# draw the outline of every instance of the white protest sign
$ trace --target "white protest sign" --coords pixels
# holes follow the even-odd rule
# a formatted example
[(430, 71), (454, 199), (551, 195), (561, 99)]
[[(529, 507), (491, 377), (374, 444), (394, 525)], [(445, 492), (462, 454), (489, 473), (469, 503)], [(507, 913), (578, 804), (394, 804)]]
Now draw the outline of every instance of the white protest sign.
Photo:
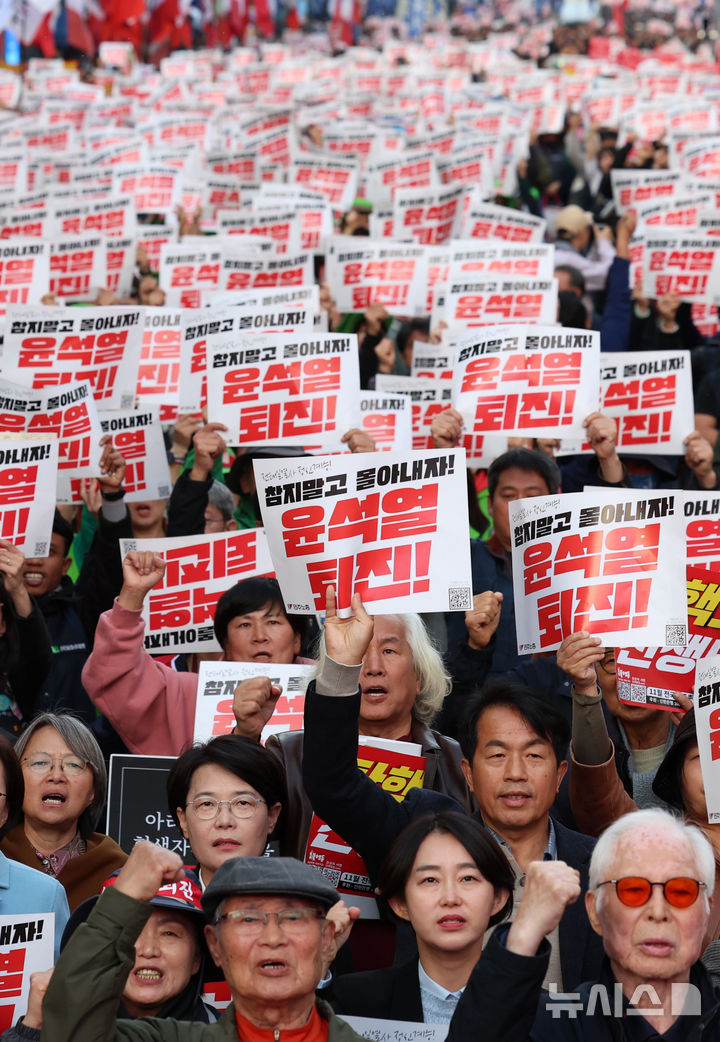
[(674, 292), (687, 301), (709, 302), (720, 302), (720, 239), (699, 233), (693, 229), (677, 232), (668, 228), (654, 229), (645, 231), (643, 257), (642, 278), (643, 294), (649, 298), (655, 299)]
[[(99, 443), (103, 434), (90, 385), (87, 381), (69, 385), (61, 390), (51, 389), (32, 390), (6, 381), (0, 381), (0, 430), (4, 432), (26, 433), (32, 436), (49, 436), (58, 438), (58, 481), (56, 493), (58, 502), (67, 503), (74, 501), (71, 495), (71, 478), (78, 480), (97, 476), (101, 449)], [(80, 502), (79, 493), (74, 500)]]
[(684, 513), (686, 525), (686, 550), (688, 567), (720, 572), (720, 496), (716, 490), (705, 492), (684, 491)]
[(374, 1042), (444, 1042), (447, 1036), (448, 1030), (447, 1025), (436, 1025), (419, 1022), (409, 1022), (343, 1015), (343, 1020), (347, 1023), (361, 1036)]
[(8, 305), (40, 304), (42, 296), (48, 291), (50, 281), (49, 260), (49, 243), (33, 239), (15, 238), (11, 241), (0, 243), (0, 317), (4, 316)]
[(452, 405), (452, 383), (448, 380), (438, 380), (421, 377), (409, 377), (378, 374), (376, 378), (376, 391), (383, 394), (406, 395), (411, 401), (412, 449), (430, 449), (434, 448), (431, 434), (431, 427), (434, 416)]
[(136, 394), (139, 405), (143, 406), (151, 404), (177, 406), (179, 401), (180, 358), (181, 354), (181, 326), (182, 308), (148, 307), (145, 311), (145, 320), (138, 372)]
[(377, 451), (388, 451), (406, 453), (412, 449), (412, 403), (410, 397), (404, 394), (388, 395), (377, 391), (361, 390), (359, 393), (360, 427), (374, 439)]
[(105, 287), (107, 274), (107, 250), (105, 237), (94, 233), (85, 233), (77, 237), (51, 238), (50, 243), (49, 270), (49, 291), (57, 297), (70, 301), (88, 301), (99, 290)]
[(247, 530), (162, 539), (120, 540), (120, 551), (123, 559), (130, 550), (142, 550), (159, 554), (166, 560), (166, 570), (162, 580), (147, 595), (143, 609), (143, 617), (146, 627), (144, 646), (149, 652), (178, 651), (221, 651), (214, 634), (213, 622), (217, 601), (234, 583), (251, 576), (273, 574), (273, 566), (263, 528)]
[(115, 448), (121, 453), (127, 464), (123, 485), (126, 502), (136, 502), (154, 499), (166, 499), (172, 491), (165, 444), (157, 405), (147, 404), (140, 408), (99, 413), (103, 432), (112, 436)]
[(327, 585), (335, 586), (339, 613), (348, 615), (352, 594), (357, 591), (374, 613), (384, 614), (398, 611), (467, 610), (472, 601), (469, 554), (467, 499), (464, 450), (450, 450), (399, 455), (365, 454), (293, 460), (253, 461), (260, 505), (274, 563), (288, 612), (311, 614), (324, 609)]
[(698, 745), (709, 824), (720, 822), (720, 656), (702, 659), (696, 663), (694, 700)]
[(354, 334), (328, 334), (317, 336), (305, 334), (236, 334), (208, 339), (207, 350), (208, 421), (224, 423), (228, 428), (228, 441), (239, 444), (336, 444), (346, 429), (347, 417), (355, 412), (359, 386), (358, 341)]
[(58, 442), (56, 436), (46, 435), (33, 440), (6, 434), (0, 436), (0, 538), (10, 542), (21, 549), (26, 557), (44, 557), (48, 555), (55, 507), (58, 459)]
[(204, 742), (215, 736), (231, 733), (235, 726), (235, 719), (232, 711), (235, 688), (244, 681), (260, 676), (271, 678), (272, 683), (282, 687), (282, 692), (276, 704), (270, 721), (264, 727), (261, 736), (263, 742), (272, 734), (302, 729), (303, 721), (305, 690), (316, 671), (316, 666), (307, 664), (277, 664), (266, 662), (214, 662), (204, 661), (200, 663), (193, 739)]
[(687, 642), (686, 587), (682, 493), (588, 488), (584, 492), (514, 501), (509, 504), (518, 649), (520, 655), (555, 650), (568, 635), (583, 630), (601, 636), (607, 646), (684, 646)]
[(489, 277), (474, 278), (466, 276), (456, 281), (449, 280), (445, 297), (444, 318), (448, 325), (467, 328), (504, 322), (531, 322), (543, 325), (550, 325), (557, 321), (557, 279), (536, 279)]
[(690, 351), (632, 352), (605, 353), (601, 357), (600, 376), (601, 412), (617, 420), (618, 430), (617, 450), (626, 454), (685, 454), (684, 440), (695, 428)]
[(491, 240), (496, 239), (511, 242), (542, 243), (546, 227), (546, 221), (542, 218), (508, 207), (484, 202), (473, 204), (462, 220), (461, 232), (463, 238), (476, 238), (482, 240)]
[(0, 958), (2, 965), (2, 989), (0, 993), (0, 1030), (4, 1031), (12, 1027), (27, 1012), (31, 974), (52, 969), (54, 962), (55, 913), (30, 914), (0, 915)]
[(164, 291), (167, 306), (174, 307), (196, 308), (201, 306), (200, 292), (205, 289), (217, 289), (219, 284), (222, 254), (212, 237), (187, 237), (179, 244), (172, 243), (161, 247), (160, 256), (159, 284)]
[(600, 350), (599, 334), (593, 331), (553, 327), (512, 325), (487, 328), (459, 341), (453, 365), (453, 404), (463, 415), (465, 430), (470, 434), (503, 434), (507, 436), (535, 436), (536, 432), (548, 437), (560, 437), (566, 431), (576, 437), (583, 436), (583, 419), (598, 408), (598, 369)]
[(337, 241), (330, 241), (326, 256), (326, 278), (334, 297), (337, 308), (342, 312), (362, 312), (372, 304), (381, 304), (394, 312), (405, 315), (424, 315), (426, 311), (427, 273), (426, 249), (420, 245), (385, 242), (353, 237), (342, 237)]
[(57, 308), (44, 306), (20, 307), (12, 305), (8, 308), (3, 349), (3, 375), (9, 380), (36, 388), (57, 387), (86, 380), (91, 384), (95, 400), (108, 409), (130, 407), (134, 404), (138, 365), (142, 341), (144, 321), (143, 309), (128, 307)]

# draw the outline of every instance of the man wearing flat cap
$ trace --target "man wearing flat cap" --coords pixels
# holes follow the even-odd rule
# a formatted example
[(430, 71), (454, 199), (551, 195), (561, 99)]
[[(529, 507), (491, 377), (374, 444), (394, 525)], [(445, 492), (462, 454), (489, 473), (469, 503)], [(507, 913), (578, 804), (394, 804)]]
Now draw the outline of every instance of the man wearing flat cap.
[(162, 1019), (117, 1020), (118, 1003), (127, 977), (133, 966), (135, 942), (152, 910), (148, 902), (162, 885), (180, 881), (184, 874), (179, 855), (144, 841), (136, 845), (113, 887), (104, 891), (86, 922), (79, 926), (59, 959), (44, 1000), (42, 1039), (57, 1042), (95, 1042), (99, 1039), (137, 1042), (281, 1042), (292, 1033), (292, 1042), (362, 1042), (361, 1037), (323, 1002), (315, 999), (315, 989), (335, 951), (335, 928), (325, 915), (340, 897), (317, 870), (289, 858), (237, 857), (222, 865), (201, 897), (209, 922), (204, 931), (210, 953), (225, 975), (234, 1001), (215, 1025)]

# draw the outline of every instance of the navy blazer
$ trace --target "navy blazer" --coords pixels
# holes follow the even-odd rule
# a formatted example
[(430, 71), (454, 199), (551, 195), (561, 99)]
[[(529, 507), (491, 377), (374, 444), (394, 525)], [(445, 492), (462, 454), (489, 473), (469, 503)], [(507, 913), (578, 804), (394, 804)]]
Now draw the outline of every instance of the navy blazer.
[(335, 1011), (341, 1015), (357, 1016), (413, 1022), (423, 1022), (423, 1013), (418, 974), (418, 961), (417, 956), (404, 964), (387, 969), (374, 970), (344, 975), (335, 979), (329, 999)]

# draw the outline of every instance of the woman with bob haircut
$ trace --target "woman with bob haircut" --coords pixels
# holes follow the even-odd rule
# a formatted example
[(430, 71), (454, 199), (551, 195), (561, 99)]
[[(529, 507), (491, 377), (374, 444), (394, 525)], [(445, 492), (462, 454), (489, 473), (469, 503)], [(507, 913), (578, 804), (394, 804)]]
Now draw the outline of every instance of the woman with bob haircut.
[(45, 713), (35, 718), (17, 741), (15, 751), (20, 762), (24, 781), (24, 799), (22, 805), (22, 822), (13, 827), (0, 845), (8, 857), (53, 876), (64, 886), (71, 911), (84, 900), (99, 893), (105, 879), (126, 862), (127, 855), (111, 838), (94, 830), (105, 801), (107, 782), (106, 767), (99, 745), (88, 727), (73, 716)]
[[(132, 754), (177, 756), (192, 744), (198, 681), (197, 673), (177, 672), (154, 659), (144, 648), (143, 604), (148, 593), (164, 576), (166, 563), (162, 557), (150, 551), (130, 551), (123, 561), (123, 586), (112, 608), (100, 616), (92, 651), (83, 670), (83, 684), (95, 706), (106, 716)], [(232, 662), (285, 663), (312, 661), (299, 657), (308, 619), (287, 614), (277, 580), (264, 577), (255, 577), (239, 581), (220, 597), (215, 610), (214, 631), (223, 650), (222, 659)], [(238, 693), (271, 693), (267, 676), (259, 675), (240, 683)]]
[(224, 735), (190, 748), (177, 759), (168, 776), (167, 785), (169, 807), (192, 849), (197, 862), (196, 873), (203, 891), (221, 864), (233, 857), (246, 856), (262, 856), (278, 821), (285, 797), (285, 783), (282, 769), (275, 757), (257, 742), (237, 735)]
[(486, 931), (511, 914), (514, 876), (502, 849), (482, 825), (462, 813), (445, 812), (414, 819), (397, 838), (381, 867), (378, 882), (382, 899), (397, 922), (410, 922), (417, 940), (418, 957), (400, 966), (339, 977), (333, 985), (333, 1004), (340, 1014), (436, 1024), (451, 1022), (457, 999), (446, 1000), (444, 995), (456, 996), (465, 986), (482, 953)]

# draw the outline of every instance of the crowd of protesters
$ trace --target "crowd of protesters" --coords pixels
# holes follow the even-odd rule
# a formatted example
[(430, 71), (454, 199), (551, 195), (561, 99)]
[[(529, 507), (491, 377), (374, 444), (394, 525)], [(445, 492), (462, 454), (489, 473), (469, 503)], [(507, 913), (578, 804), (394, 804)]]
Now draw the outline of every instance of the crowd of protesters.
[[(410, 377), (417, 345), (445, 343), (444, 322), (374, 302), (347, 314), (324, 264), (330, 237), (381, 238), (388, 201), (373, 199), (360, 152), (340, 148), (341, 132), (375, 123), (374, 162), (391, 141), (410, 153), (441, 129), (458, 135), (451, 148), (485, 144), (492, 175), (477, 198), (542, 221), (544, 241), (554, 246), (558, 325), (598, 332), (603, 353), (689, 351), (696, 412), (681, 455), (623, 453), (616, 418), (598, 410), (585, 417), (588, 454), (561, 454), (558, 440), (510, 438), (488, 467), (467, 472), (473, 606), (465, 613), (371, 615), (357, 592), (344, 616), (329, 586), (322, 618), (291, 613), (275, 578), (260, 576), (229, 584), (214, 608), (215, 657), (230, 663), (312, 664), (302, 729), (262, 739), (281, 692), (263, 671), (236, 685), (228, 733), (193, 746), (199, 663), (196, 655), (155, 655), (146, 650), (143, 606), (166, 572), (166, 558), (142, 543), (255, 528), (263, 523), (251, 461), (302, 449), (234, 445), (224, 424), (179, 409), (163, 429), (172, 489), (167, 498), (125, 503), (126, 458), (108, 434), (97, 448), (97, 480), (81, 482), (82, 502), (57, 502), (47, 556), (27, 557), (10, 540), (0, 540), (0, 914), (54, 914), (57, 968), (33, 975), (26, 1015), (2, 1034), (3, 1039), (223, 1039), (351, 1042), (361, 1036), (342, 1015), (443, 1026), (450, 1040), (720, 1039), (720, 825), (709, 823), (693, 704), (678, 691), (676, 711), (626, 704), (618, 698), (614, 649), (584, 630), (567, 635), (554, 656), (518, 655), (508, 503), (588, 488), (717, 490), (720, 477), (720, 297), (646, 296), (635, 250), (647, 227), (636, 207), (620, 207), (613, 172), (683, 170), (688, 206), (716, 215), (720, 198), (720, 146), (699, 176), (682, 168), (682, 155), (705, 108), (707, 138), (720, 129), (720, 83), (712, 33), (703, 9), (612, 8), (589, 24), (569, 24), (534, 5), (500, 4), (433, 26), (426, 39), (406, 40), (404, 23), (375, 16), (357, 34), (362, 47), (332, 50), (320, 35), (290, 39), (274, 67), (272, 51), (187, 54), (190, 77), (202, 66), (224, 96), (211, 140), (218, 152), (253, 153), (232, 131), (233, 118), (278, 114), (291, 144), (285, 163), (255, 155), (257, 183), (239, 189), (252, 201), (305, 152), (322, 161), (352, 154), (360, 171), (350, 205), (333, 209), (333, 228), (313, 249), (319, 304), (316, 328), (356, 334), (361, 388), (382, 386), (381, 376)], [(110, 755), (170, 756), (166, 808), (190, 846), (191, 860), (142, 841), (129, 853), (102, 830)], [(192, 79), (165, 79), (126, 53), (128, 68), (86, 71), (118, 107), (107, 130), (115, 144), (152, 127), (154, 103), (161, 115), (203, 110)], [(305, 858), (314, 813), (363, 858), (381, 915), (367, 922)], [(138, 228), (167, 226), (169, 241), (207, 245), (221, 229), (201, 182), (214, 176), (200, 145), (175, 155), (201, 202), (138, 215)], [(76, 305), (165, 307), (171, 290), (138, 235), (131, 286), (95, 286), (87, 300), (65, 300), (58, 285), (34, 287), (49, 315)], [(52, 155), (28, 153), (15, 209), (37, 206), (25, 195), (73, 182), (107, 192), (101, 168), (86, 162), (84, 134), (100, 127), (90, 108), (73, 127), (67, 179)], [(411, 744), (425, 760), (423, 784), (398, 802), (357, 767), (360, 737)], [(23, 119), (53, 109), (41, 61), (0, 124), (9, 151)], [(455, 117), (455, 104), (506, 107), (497, 140)], [(434, 417), (429, 435), (438, 450), (461, 444), (464, 418), (450, 403)], [(371, 433), (351, 425), (341, 433), (343, 451), (374, 452)], [(223, 1011), (207, 999), (215, 982), (226, 982), (231, 1005)], [(356, 87), (372, 71), (387, 93), (375, 100)], [(601, 97), (615, 92), (614, 117), (592, 118)], [(650, 115), (646, 122), (620, 99), (635, 90)], [(540, 72), (545, 78), (532, 102), (519, 93)], [(396, 71), (412, 73), (394, 93), (387, 86)], [(284, 61), (296, 75), (271, 84)], [(0, 228), (16, 217), (0, 205)], [(118, 541), (134, 541), (122, 559)]]

